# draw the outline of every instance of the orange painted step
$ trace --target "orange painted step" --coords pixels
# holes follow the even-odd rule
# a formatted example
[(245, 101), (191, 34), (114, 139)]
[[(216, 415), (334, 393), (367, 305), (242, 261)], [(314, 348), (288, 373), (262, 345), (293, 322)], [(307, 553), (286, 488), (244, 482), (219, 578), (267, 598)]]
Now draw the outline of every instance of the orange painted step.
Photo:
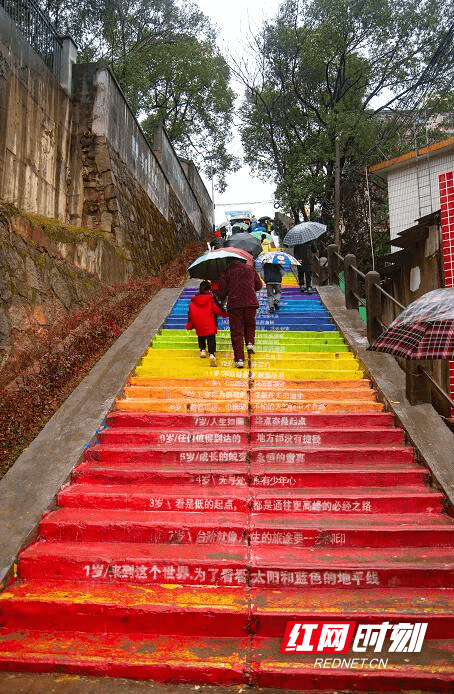
[(108, 582), (131, 583), (138, 585), (166, 584), (173, 583), (191, 585), (243, 586), (247, 584), (247, 547), (239, 545), (181, 545), (167, 544), (95, 542), (91, 543), (38, 541), (24, 549), (19, 556), (18, 570), (20, 578), (46, 580), (87, 580), (100, 583)]
[(162, 399), (135, 399), (118, 399), (114, 404), (114, 408), (121, 411), (166, 412), (172, 412), (183, 414), (187, 412), (203, 414), (215, 414), (219, 413), (230, 414), (236, 413), (241, 414), (248, 414), (248, 402), (246, 398), (243, 400), (205, 400), (207, 401), (189, 399), (185, 400), (177, 400), (170, 398), (166, 400)]
[[(349, 692), (353, 691), (370, 692), (400, 692), (404, 691), (421, 692), (452, 692), (454, 688), (454, 643), (447, 641), (425, 641), (423, 645), (424, 653), (390, 653), (380, 654), (370, 653), (350, 653), (346, 655), (326, 655), (318, 658), (318, 667), (315, 666), (317, 656), (313, 654), (294, 654), (278, 655), (282, 639), (272, 639), (253, 637), (251, 659), (251, 680), (254, 686), (276, 688), (312, 692)], [(365, 667), (361, 663), (363, 656), (370, 665)], [(325, 658), (331, 659), (327, 667), (323, 667)], [(348, 662), (355, 658), (357, 663), (349, 666)], [(343, 668), (343, 658), (347, 661)], [(332, 667), (334, 658), (337, 663)]]
[(251, 489), (252, 507), (253, 512), (267, 513), (284, 512), (295, 514), (302, 514), (316, 512), (321, 515), (344, 514), (349, 516), (364, 515), (373, 518), (376, 514), (391, 513), (441, 513), (444, 508), (444, 499), (443, 495), (423, 485), (415, 485), (399, 489), (392, 487), (331, 488), (327, 487), (314, 488), (309, 491), (305, 489)]
[(128, 399), (138, 398), (139, 399), (192, 399), (205, 399), (209, 400), (216, 399), (245, 399), (248, 395), (248, 384), (245, 380), (241, 386), (232, 387), (225, 382), (224, 387), (218, 386), (214, 387), (210, 387), (206, 385), (201, 386), (169, 386), (164, 383), (158, 386), (126, 386), (124, 389), (124, 397)]
[(319, 397), (314, 399), (301, 402), (295, 402), (292, 400), (277, 400), (273, 402), (265, 402), (253, 400), (251, 395), (251, 414), (265, 414), (277, 412), (290, 414), (299, 413), (314, 413), (318, 412), (325, 413), (363, 413), (382, 412), (384, 408), (383, 404), (375, 401), (363, 401), (355, 399), (331, 400), (325, 399), (321, 402)]
[[(164, 378), (157, 376), (129, 376), (127, 383), (128, 386), (139, 386), (144, 387), (148, 386), (152, 387), (165, 385), (169, 387), (191, 387), (214, 388), (225, 388), (226, 382), (224, 378), (216, 377), (217, 371), (213, 371), (213, 378), (207, 378)], [(228, 384), (228, 388), (242, 388), (247, 386), (248, 381), (242, 377), (229, 379)]]
[(100, 510), (81, 508), (61, 508), (46, 515), (41, 521), (39, 527), (39, 537), (46, 540), (92, 542), (121, 542), (191, 544), (223, 544), (230, 545), (245, 544), (247, 540), (248, 514), (232, 513), (224, 515), (181, 512), (174, 514), (163, 512), (109, 510), (108, 515), (104, 509)]
[(164, 462), (130, 463), (123, 465), (119, 463), (103, 463), (83, 462), (72, 471), (72, 478), (76, 483), (129, 484), (152, 484), (156, 487), (181, 485), (190, 486), (230, 488), (247, 487), (249, 478), (245, 465), (241, 463), (232, 463), (228, 465), (214, 464), (210, 467), (201, 465), (199, 470), (188, 470), (185, 464), (173, 464)]
[(57, 496), (57, 505), (77, 507), (143, 511), (153, 512), (158, 511), (176, 512), (185, 511), (208, 512), (248, 512), (249, 494), (248, 490), (238, 487), (233, 495), (231, 488), (223, 491), (212, 487), (185, 487), (181, 490), (178, 486), (155, 490), (154, 485), (141, 485), (135, 488), (128, 485), (72, 484), (62, 488)]
[(52, 630), (111, 633), (116, 632), (121, 633), (201, 635), (228, 637), (240, 637), (246, 634), (250, 626), (249, 589), (243, 586), (234, 587), (170, 585), (145, 586), (126, 583), (99, 584), (85, 581), (19, 581), (0, 594), (0, 621), (2, 626), (9, 629), (20, 628), (25, 624), (47, 631), (52, 624)]
[(314, 587), (328, 591), (334, 588), (342, 588), (346, 590), (361, 590), (381, 586), (387, 588), (396, 587), (445, 588), (453, 589), (454, 585), (454, 555), (450, 549), (430, 548), (340, 548), (336, 547), (320, 548), (308, 548), (280, 547), (255, 545), (250, 548), (250, 583), (252, 587), (273, 589), (296, 588), (307, 590)]
[(264, 545), (298, 547), (316, 547), (321, 549), (332, 547), (454, 547), (454, 519), (444, 514), (407, 514), (393, 513), (375, 516), (372, 524), (368, 516), (347, 517), (344, 512), (341, 517), (329, 516), (320, 517), (316, 514), (301, 516), (278, 514), (256, 514), (251, 515), (249, 536), (251, 545)]
[(138, 633), (119, 634), (115, 633), (106, 634), (59, 631), (46, 633), (26, 630), (4, 630), (0, 630), (0, 667), (5, 670), (36, 671), (54, 671), (77, 674), (82, 674), (172, 682), (212, 684), (239, 684), (245, 681), (248, 638), (219, 638), (199, 636), (182, 636), (153, 634), (148, 636)]

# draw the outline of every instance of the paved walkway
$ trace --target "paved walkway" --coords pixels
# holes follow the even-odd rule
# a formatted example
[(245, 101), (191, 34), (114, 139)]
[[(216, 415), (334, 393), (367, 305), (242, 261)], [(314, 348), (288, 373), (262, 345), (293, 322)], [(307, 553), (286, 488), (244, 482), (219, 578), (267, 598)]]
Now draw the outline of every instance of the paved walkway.
[[(428, 470), (416, 463), (414, 453), (376, 395), (317, 295), (306, 297), (287, 286), (279, 313), (269, 316), (262, 291), (255, 355), (250, 355), (247, 370), (232, 369), (227, 332), (219, 332), (218, 369), (211, 369), (194, 348), (195, 338), (183, 331), (190, 289), (184, 291), (175, 303), (175, 293), (161, 294), (147, 316), (155, 321), (147, 341), (143, 315), (130, 330), (135, 344), (125, 334), (99, 365), (94, 403), (90, 386), (84, 383), (67, 412), (50, 425), (42, 440), (53, 464), (57, 452), (60, 479), (53, 478), (26, 516), (11, 524), (16, 536), (5, 544), (4, 567), (36, 523), (39, 510), (76, 464), (87, 439), (80, 433), (108, 419), (57, 496), (57, 508), (40, 521), (38, 539), (21, 553), (17, 582), (1, 595), (2, 630), (0, 660), (5, 668), (54, 669), (162, 680), (249, 684), (265, 687), (363, 688), (435, 686), (437, 691), (451, 691), (453, 666), (442, 640), (452, 637), (453, 606), (452, 589), (454, 525), (444, 510), (444, 495), (429, 486)], [(315, 671), (313, 654), (278, 655), (286, 621), (298, 616), (311, 621), (326, 619), (418, 620), (425, 611), (427, 652), (390, 656), (391, 668)], [(29, 451), (2, 488), (25, 505), (35, 471)], [(166, 323), (121, 390), (128, 373), (169, 309), (174, 304)], [(341, 323), (342, 309), (333, 305), (331, 314)], [(85, 402), (90, 400), (88, 421), (83, 416)], [(21, 471), (30, 482), (19, 486)], [(364, 348), (362, 336), (351, 331)]]

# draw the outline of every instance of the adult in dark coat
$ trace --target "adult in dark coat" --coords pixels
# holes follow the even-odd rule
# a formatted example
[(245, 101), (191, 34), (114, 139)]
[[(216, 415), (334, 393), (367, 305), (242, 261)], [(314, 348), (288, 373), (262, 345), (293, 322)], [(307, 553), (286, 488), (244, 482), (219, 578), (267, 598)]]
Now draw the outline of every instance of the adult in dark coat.
[(256, 322), (256, 311), (259, 305), (256, 293), (262, 286), (262, 281), (254, 268), (238, 260), (233, 262), (221, 277), (218, 284), (217, 295), (221, 302), (227, 300), (227, 308), (229, 315), (229, 319), (231, 339), (234, 355), (235, 367), (244, 368), (244, 344), (246, 344), (248, 352), (254, 353)]
[(300, 265), (297, 266), (299, 287), (301, 292), (307, 291), (308, 295), (312, 293), (312, 285), (311, 281), (312, 275), (312, 255), (316, 250), (316, 245), (311, 241), (303, 244), (298, 244), (293, 247), (293, 256), (300, 261)]

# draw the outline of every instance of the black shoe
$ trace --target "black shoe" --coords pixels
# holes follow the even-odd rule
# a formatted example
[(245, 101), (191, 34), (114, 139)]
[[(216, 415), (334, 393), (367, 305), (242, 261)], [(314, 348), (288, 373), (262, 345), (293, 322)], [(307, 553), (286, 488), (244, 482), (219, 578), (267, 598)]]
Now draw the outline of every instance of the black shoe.
[(279, 304), (275, 304), (274, 307), (275, 310), (278, 311), (280, 307)]
[(274, 313), (275, 309), (274, 307), (269, 307), (269, 313)]
[(306, 289), (308, 295), (311, 295), (312, 293), (312, 289), (311, 287), (307, 287), (307, 291)]
[(299, 289), (300, 292), (305, 292), (305, 288), (304, 286), (300, 286)]

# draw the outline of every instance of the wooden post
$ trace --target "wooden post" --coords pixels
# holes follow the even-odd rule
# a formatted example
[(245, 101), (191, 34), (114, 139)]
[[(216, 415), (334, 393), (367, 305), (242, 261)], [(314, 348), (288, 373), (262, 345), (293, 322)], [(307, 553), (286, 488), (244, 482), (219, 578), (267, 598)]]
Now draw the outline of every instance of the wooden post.
[(340, 177), (340, 153), (339, 138), (336, 134), (335, 141), (335, 206), (334, 229), (334, 241), (338, 248), (340, 248)]
[(378, 338), (382, 331), (381, 323), (382, 315), (382, 303), (380, 294), (376, 286), (380, 280), (380, 274), (375, 271), (369, 271), (365, 277), (366, 308), (367, 310), (367, 337), (370, 345)]
[(328, 285), (338, 284), (338, 259), (336, 254), (338, 251), (338, 246), (335, 244), (330, 244), (328, 247)]
[(431, 402), (431, 390), (430, 383), (423, 373), (420, 369), (420, 366), (427, 364), (423, 361), (413, 360), (405, 360), (406, 384), (406, 395), (407, 399), (411, 405), (416, 405)]
[(354, 309), (358, 310), (358, 301), (357, 297), (358, 291), (358, 275), (352, 268), (352, 266), (356, 266), (356, 256), (353, 254), (347, 254), (344, 259), (344, 272), (345, 294), (346, 309)]

